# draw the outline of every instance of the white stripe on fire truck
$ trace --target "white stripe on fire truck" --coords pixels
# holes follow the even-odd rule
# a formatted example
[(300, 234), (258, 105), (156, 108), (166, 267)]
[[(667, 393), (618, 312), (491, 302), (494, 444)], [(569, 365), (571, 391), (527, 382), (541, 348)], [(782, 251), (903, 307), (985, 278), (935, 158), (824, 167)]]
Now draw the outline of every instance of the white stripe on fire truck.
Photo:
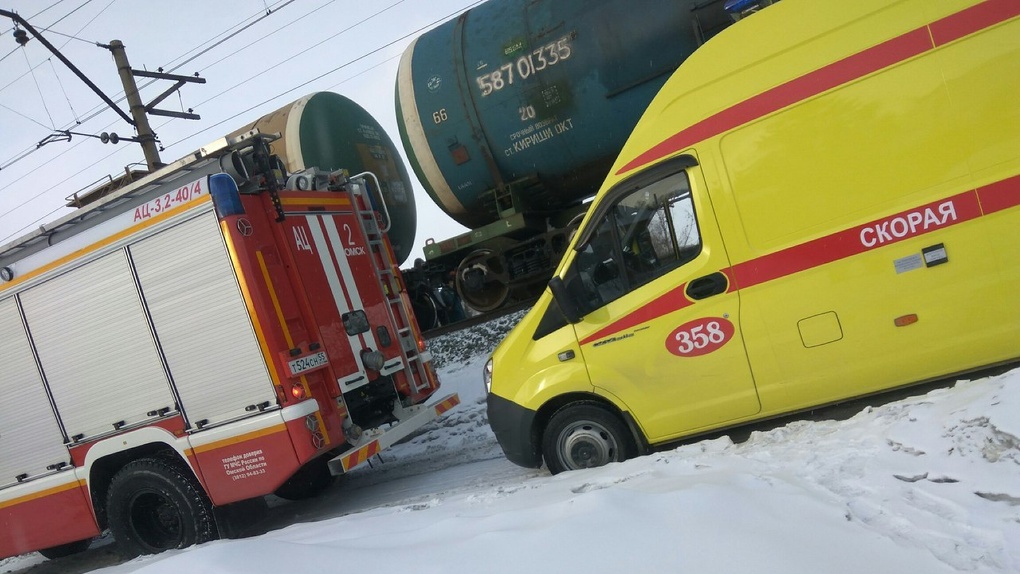
[[(348, 296), (337, 270), (335, 255), (331, 255), (330, 243), (324, 235), (320, 221), (320, 216), (306, 216), (306, 220), (317, 252), (328, 282), (337, 309), (341, 315), (351, 310)], [(365, 346), (363, 340), (360, 335), (353, 336), (347, 335), (359, 372), (365, 371), (361, 358), (361, 352)]]
[[(360, 302), (362, 299), (349, 261), (335, 221), (332, 217), (323, 217), (323, 222), (335, 255), (334, 259), (338, 263), (343, 280), (342, 286), (350, 296), (350, 300)], [(373, 349), (378, 349), (379, 345), (376, 339), (374, 330), (370, 329), (362, 335)]]
[[(350, 306), (330, 251), (328, 242), (323, 233), (318, 216), (305, 216), (317, 252), (328, 282), (336, 307), (341, 315), (350, 311)], [(363, 348), (361, 340), (357, 337), (348, 336), (349, 340), (359, 371), (363, 370), (360, 357), (360, 353)]]

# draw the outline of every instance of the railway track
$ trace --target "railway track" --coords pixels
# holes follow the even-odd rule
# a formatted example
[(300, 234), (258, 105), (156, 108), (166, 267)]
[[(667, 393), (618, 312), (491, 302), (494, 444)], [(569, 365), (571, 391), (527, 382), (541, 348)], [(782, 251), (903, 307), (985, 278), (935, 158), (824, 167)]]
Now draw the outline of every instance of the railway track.
[(487, 322), (500, 317), (529, 308), (534, 304), (537, 298), (533, 298), (522, 302), (507, 306), (491, 312), (467, 318), (464, 320), (423, 331), (423, 335), (427, 339), (454, 332)]

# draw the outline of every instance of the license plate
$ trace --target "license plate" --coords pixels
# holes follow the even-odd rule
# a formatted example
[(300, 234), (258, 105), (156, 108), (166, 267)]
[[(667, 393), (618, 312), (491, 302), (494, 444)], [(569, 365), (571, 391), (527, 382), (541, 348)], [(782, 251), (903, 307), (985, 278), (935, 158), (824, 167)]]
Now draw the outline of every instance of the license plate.
[(327, 356), (325, 352), (320, 351), (316, 354), (294, 359), (288, 362), (288, 366), (292, 376), (296, 376), (303, 373), (319, 368), (328, 364)]

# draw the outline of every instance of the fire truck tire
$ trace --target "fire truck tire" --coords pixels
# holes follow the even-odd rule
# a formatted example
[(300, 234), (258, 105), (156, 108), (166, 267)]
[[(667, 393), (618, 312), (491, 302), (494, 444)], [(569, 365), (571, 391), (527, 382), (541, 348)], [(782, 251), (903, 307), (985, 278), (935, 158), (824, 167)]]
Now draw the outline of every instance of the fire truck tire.
[(77, 541), (60, 545), (53, 547), (39, 550), (39, 553), (48, 559), (57, 559), (83, 552), (88, 549), (93, 539), (84, 539), (86, 540)]
[(620, 462), (637, 455), (637, 446), (626, 425), (617, 415), (598, 403), (587, 401), (567, 405), (556, 411), (550, 419), (543, 435), (543, 454), (547, 467), (553, 475), (563, 471), (602, 466), (611, 462)]
[(107, 508), (110, 529), (122, 553), (127, 557), (157, 553), (170, 549), (181, 548), (213, 540), (217, 537), (212, 505), (192, 473), (175, 460), (167, 458), (147, 458), (133, 461), (122, 468), (113, 478), (108, 491)]

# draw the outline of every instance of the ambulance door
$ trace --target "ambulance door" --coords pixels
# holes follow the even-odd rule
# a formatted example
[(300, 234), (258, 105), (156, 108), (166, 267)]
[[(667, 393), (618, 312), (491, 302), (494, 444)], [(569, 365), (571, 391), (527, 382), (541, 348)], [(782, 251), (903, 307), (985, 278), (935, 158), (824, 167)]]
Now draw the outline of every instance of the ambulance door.
[(631, 178), (607, 194), (599, 204), (578, 244), (578, 251), (563, 281), (569, 294), (578, 303), (582, 318), (574, 327), (596, 392), (615, 397), (634, 417), (650, 442), (656, 442), (752, 415), (761, 410), (740, 333), (739, 296), (727, 275), (729, 263), (700, 171), (693, 158), (683, 157)]

